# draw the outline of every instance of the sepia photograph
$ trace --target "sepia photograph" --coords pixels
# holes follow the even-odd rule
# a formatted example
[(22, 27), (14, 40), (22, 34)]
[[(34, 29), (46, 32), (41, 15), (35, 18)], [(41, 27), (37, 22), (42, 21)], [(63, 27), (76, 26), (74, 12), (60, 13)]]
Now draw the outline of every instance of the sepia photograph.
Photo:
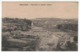
[(2, 38), (2, 46), (1, 50), (4, 51), (78, 51), (78, 2), (4, 2), (6, 1), (2, 2), (2, 36), (1, 34)]

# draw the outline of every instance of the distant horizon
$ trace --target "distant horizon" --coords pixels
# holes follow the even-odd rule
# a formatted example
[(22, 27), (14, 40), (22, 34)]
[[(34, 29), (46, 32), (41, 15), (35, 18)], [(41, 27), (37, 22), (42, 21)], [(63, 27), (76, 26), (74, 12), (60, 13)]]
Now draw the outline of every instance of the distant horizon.
[[(14, 19), (12, 18), (16, 19), (14, 18), (23, 19), (28, 19), (30, 18), (25, 18), (13, 17), (1, 17), (4, 18), (10, 18)], [(59, 18), (53, 17), (55, 18), (52, 17), (53, 20), (54, 18), (57, 19), (77, 19), (78, 21), (78, 18)], [(42, 18), (31, 18), (34, 19), (42, 19)], [(50, 19), (50, 16), (49, 18), (45, 17), (47, 18), (43, 18), (45, 19)]]

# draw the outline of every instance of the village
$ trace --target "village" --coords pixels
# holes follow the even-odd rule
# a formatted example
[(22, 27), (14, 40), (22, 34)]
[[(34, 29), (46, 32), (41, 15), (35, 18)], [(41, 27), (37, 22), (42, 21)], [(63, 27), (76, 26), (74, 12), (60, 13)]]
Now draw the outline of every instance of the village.
[(78, 36), (77, 33), (78, 35), (77, 30), (77, 21), (73, 20), (69, 20), (55, 19), (50, 18), (52, 19), (37, 19), (33, 20), (25, 19), (19, 19), (15, 18), (17, 19), (4, 18), (3, 20), (2, 33), (2, 50), (5, 51), (67, 51), (65, 50), (72, 51), (76, 51), (77, 49), (77, 45), (78, 47), (77, 42), (78, 44), (77, 40), (78, 42), (77, 37)]

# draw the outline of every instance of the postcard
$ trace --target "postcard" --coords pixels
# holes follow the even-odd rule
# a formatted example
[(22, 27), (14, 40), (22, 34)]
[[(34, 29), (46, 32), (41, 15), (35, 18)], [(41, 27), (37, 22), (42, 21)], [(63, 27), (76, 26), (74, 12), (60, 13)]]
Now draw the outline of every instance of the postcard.
[(60, 52), (65, 51), (77, 52), (78, 50), (78, 2), (7, 2), (3, 1), (2, 4), (2, 49), (0, 49), (4, 52), (5, 51), (62, 51)]

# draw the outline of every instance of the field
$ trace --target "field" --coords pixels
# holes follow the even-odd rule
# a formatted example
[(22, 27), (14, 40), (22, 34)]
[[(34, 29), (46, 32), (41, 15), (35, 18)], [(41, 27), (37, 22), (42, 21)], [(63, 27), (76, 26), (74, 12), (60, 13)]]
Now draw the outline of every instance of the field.
[(14, 18), (16, 19), (10, 18), (3, 18), (2, 21), (3, 19), (2, 23), (3, 21), (2, 26), (2, 50), (5, 51), (77, 51), (78, 42), (77, 37), (78, 39), (78, 26), (77, 22), (78, 24), (77, 20), (69, 19), (71, 20), (65, 19), (67, 20), (61, 19), (52, 18), (54, 19), (50, 18), (52, 19), (36, 19), (34, 20), (30, 19), (32, 20), (28, 19), (20, 19)]

